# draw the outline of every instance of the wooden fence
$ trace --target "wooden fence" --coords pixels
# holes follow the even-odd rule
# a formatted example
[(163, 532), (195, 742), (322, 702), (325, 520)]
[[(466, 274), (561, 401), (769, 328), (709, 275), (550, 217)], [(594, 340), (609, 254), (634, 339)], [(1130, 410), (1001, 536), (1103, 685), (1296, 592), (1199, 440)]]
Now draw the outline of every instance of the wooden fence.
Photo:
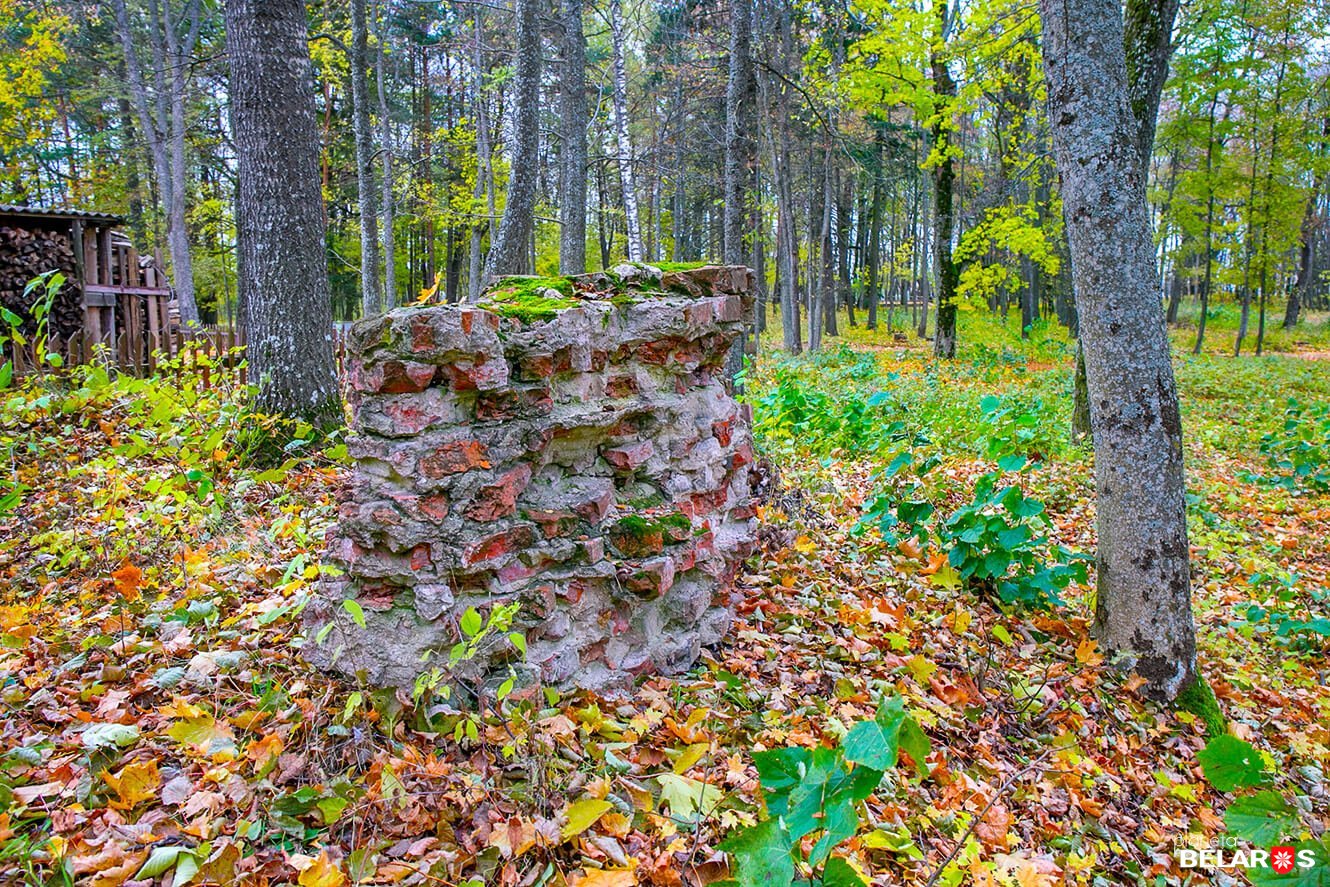
[[(118, 372), (138, 377), (151, 377), (165, 371), (177, 375), (186, 370), (196, 373), (205, 388), (222, 379), (231, 379), (242, 385), (248, 382), (248, 369), (244, 356), (245, 336), (234, 328), (210, 325), (191, 331), (176, 329), (165, 335), (134, 325), (127, 325), (114, 342), (100, 341), (86, 331), (80, 331), (65, 341), (55, 337), (46, 343), (45, 352), (59, 355), (63, 367), (98, 362)], [(14, 363), (14, 376), (51, 372), (56, 369), (49, 362), (35, 360), (34, 343), (16, 349), (11, 342), (7, 350)], [(344, 378), (346, 370), (346, 325), (335, 325), (332, 334), (338, 377)]]

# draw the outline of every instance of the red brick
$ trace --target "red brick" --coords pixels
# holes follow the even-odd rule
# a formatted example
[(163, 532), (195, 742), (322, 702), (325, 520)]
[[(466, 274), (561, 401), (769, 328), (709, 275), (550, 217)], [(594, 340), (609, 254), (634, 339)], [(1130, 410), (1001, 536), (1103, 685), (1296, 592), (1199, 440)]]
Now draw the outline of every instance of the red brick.
[(485, 447), (477, 440), (461, 440), (442, 445), (420, 461), (420, 472), (430, 478), (439, 478), (463, 472), (475, 468), (488, 468), (491, 464), (487, 461)]
[[(368, 372), (377, 376), (377, 384), (373, 390), (386, 394), (416, 392), (425, 390), (435, 378), (435, 366), (408, 361), (389, 360)], [(366, 381), (372, 378), (367, 374)]]
[(638, 571), (632, 574), (624, 583), (628, 589), (638, 594), (653, 598), (665, 593), (672, 587), (675, 577), (675, 564), (671, 557), (660, 557), (643, 563)]
[(526, 489), (531, 477), (531, 466), (525, 463), (521, 463), (503, 474), (493, 483), (482, 486), (464, 513), (467, 518), (477, 521), (490, 521), (499, 519), (513, 513), (518, 496)]
[(423, 543), (412, 549), (410, 557), (410, 568), (414, 571), (420, 571), (432, 565), (432, 559), (429, 544)]
[(722, 447), (728, 447), (732, 441), (733, 422), (733, 418), (712, 422), (712, 432)]
[(470, 566), (480, 563), (499, 559), (534, 542), (534, 534), (529, 526), (517, 526), (484, 538), (466, 547), (463, 553), (463, 561), (465, 565)]
[(545, 353), (523, 355), (518, 362), (518, 374), (520, 378), (533, 381), (546, 379), (554, 374), (554, 364), (552, 355)]
[(574, 531), (578, 523), (578, 517), (571, 512), (558, 510), (532, 509), (527, 511), (527, 516), (538, 525), (546, 538), (551, 538), (568, 534)]
[(753, 463), (754, 453), (751, 441), (746, 441), (736, 447), (732, 455), (731, 464), (731, 468), (737, 468)]
[(609, 463), (620, 470), (633, 470), (645, 463), (654, 453), (654, 448), (650, 440), (644, 440), (633, 444), (627, 444), (605, 449), (602, 454)]
[(413, 318), (410, 326), (411, 346), (412, 351), (417, 353), (433, 351), (436, 347), (435, 331), (427, 316)]

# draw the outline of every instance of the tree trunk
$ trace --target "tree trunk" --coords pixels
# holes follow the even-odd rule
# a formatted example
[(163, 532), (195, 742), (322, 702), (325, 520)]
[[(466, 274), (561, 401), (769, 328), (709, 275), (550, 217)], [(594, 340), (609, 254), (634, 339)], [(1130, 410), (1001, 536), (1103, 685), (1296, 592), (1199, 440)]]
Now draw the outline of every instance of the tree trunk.
[(154, 67), (151, 94), (144, 78), (126, 0), (114, 0), (116, 27), (124, 52), (129, 92), (149, 149), (154, 175), (167, 223), (166, 239), (171, 258), (171, 275), (182, 324), (190, 327), (197, 326), (199, 317), (195, 298), (191, 250), (187, 226), (187, 180), (185, 158), (185, 95), (190, 59), (202, 23), (198, 0), (191, 1), (186, 10), (186, 30), (183, 36), (177, 32), (168, 0), (162, 6), (155, 0), (149, 5), (150, 48)]
[(866, 329), (876, 331), (879, 297), (881, 254), (881, 234), (883, 207), (884, 150), (885, 139), (882, 126), (876, 126), (874, 138), (871, 202), (868, 217), (866, 275), (863, 292), (866, 308)]
[(746, 186), (750, 180), (753, 151), (751, 136), (754, 77), (751, 43), (753, 10), (750, 0), (732, 0), (729, 69), (726, 96), (724, 176), (724, 212), (722, 257), (725, 264), (738, 265), (744, 262), (743, 236), (748, 219)]
[(355, 154), (360, 222), (362, 317), (370, 317), (379, 314), (383, 307), (379, 284), (378, 205), (372, 158), (373, 148), (368, 81), (368, 30), (365, 0), (351, 0), (352, 41), (349, 56)]
[(394, 229), (395, 221), (395, 209), (393, 183), (393, 148), (392, 127), (386, 95), (386, 70), (384, 60), (384, 37), (380, 32), (376, 52), (376, 75), (380, 121), (382, 161), (382, 198), (381, 202), (382, 220), (381, 229), (384, 270), (383, 302), (386, 310), (397, 306)]
[(488, 280), (507, 274), (520, 274), (527, 269), (530, 242), (533, 232), (539, 170), (539, 103), (541, 40), (539, 21), (540, 0), (515, 0), (514, 92), (512, 161), (507, 200), (498, 231), (486, 259), (484, 277)]
[(343, 419), (332, 348), (331, 301), (326, 264), (323, 204), (319, 174), (319, 138), (315, 115), (312, 66), (308, 50), (305, 6), (300, 0), (227, 0), (225, 14), (231, 73), (230, 92), (237, 161), (237, 204), (238, 285), (248, 332), (247, 358), (260, 390), (255, 403), (260, 411), (302, 419), (323, 430), (340, 425)]
[[(952, 241), (954, 226), (953, 208), (955, 184), (954, 162), (949, 149), (947, 127), (941, 116), (948, 114), (957, 93), (956, 83), (949, 70), (947, 58), (940, 52), (935, 51), (930, 62), (934, 92), (940, 99), (939, 116), (931, 131), (933, 147), (942, 157), (934, 171), (934, 255), (938, 293), (936, 303), (937, 319), (934, 343), (934, 356), (946, 359), (954, 358), (956, 352), (957, 292), (960, 274), (952, 256)], [(947, 3), (937, 3), (938, 13), (941, 20), (941, 41), (945, 44), (947, 37)]]
[(1171, 700), (1196, 679), (1195, 641), (1190, 598), (1181, 419), (1159, 291), (1146, 205), (1145, 170), (1136, 147), (1137, 128), (1129, 100), (1121, 8), (1115, 0), (1041, 0), (1051, 128), (1056, 162), (1061, 178), (1094, 435), (1098, 541), (1095, 633), (1107, 653), (1118, 656), (1147, 680), (1146, 691), (1156, 699)]
[(588, 114), (586, 90), (586, 60), (587, 44), (583, 27), (583, 0), (560, 0), (560, 18), (563, 40), (562, 52), (563, 78), (560, 87), (561, 148), (559, 159), (560, 238), (559, 245), (559, 266), (561, 275), (576, 275), (586, 272), (586, 231), (588, 130)]
[(612, 102), (618, 161), (622, 189), (627, 243), (627, 257), (630, 262), (642, 262), (643, 254), (637, 198), (633, 172), (633, 151), (629, 129), (627, 105), (627, 79), (624, 55), (625, 51), (624, 25), (621, 0), (610, 0), (610, 17), (612, 44), (612, 67), (613, 71)]

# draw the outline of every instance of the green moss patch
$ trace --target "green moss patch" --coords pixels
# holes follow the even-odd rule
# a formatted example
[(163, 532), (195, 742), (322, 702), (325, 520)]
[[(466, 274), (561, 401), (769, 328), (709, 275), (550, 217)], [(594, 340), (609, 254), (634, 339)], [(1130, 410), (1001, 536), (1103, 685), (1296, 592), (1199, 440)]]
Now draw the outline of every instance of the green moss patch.
[(579, 306), (572, 283), (569, 279), (560, 277), (513, 276), (500, 279), (482, 296), (481, 305), (501, 316), (514, 318), (524, 322), (530, 322), (553, 319), (559, 312)]
[(1186, 711), (1197, 716), (1205, 724), (1208, 736), (1212, 738), (1222, 735), (1227, 731), (1227, 722), (1212, 689), (1204, 677), (1198, 674), (1195, 680), (1181, 691), (1174, 703), (1178, 711)]
[(693, 262), (663, 262), (655, 263), (654, 266), (666, 273), (687, 271), (709, 266), (714, 263), (703, 261), (695, 261)]

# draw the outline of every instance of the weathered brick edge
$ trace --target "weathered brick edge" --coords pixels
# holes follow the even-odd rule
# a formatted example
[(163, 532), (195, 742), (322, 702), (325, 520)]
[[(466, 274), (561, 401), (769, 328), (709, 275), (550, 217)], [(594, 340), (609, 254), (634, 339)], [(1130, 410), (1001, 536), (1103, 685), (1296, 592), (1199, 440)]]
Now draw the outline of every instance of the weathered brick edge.
[[(447, 651), (459, 638), (458, 619), (469, 606), (484, 612), (496, 602), (521, 601), (518, 627), (529, 639), (524, 663), (506, 642), (484, 652), (457, 677), (489, 683), (507, 676), (509, 667), (556, 685), (606, 690), (627, 685), (641, 673), (679, 674), (696, 660), (702, 646), (718, 643), (729, 627), (736, 574), (753, 545), (756, 527), (747, 476), (753, 456), (749, 409), (731, 398), (723, 367), (729, 345), (752, 318), (752, 272), (742, 267), (712, 266), (667, 274), (640, 268), (574, 278), (581, 304), (550, 319), (527, 322), (472, 306), (404, 308), (355, 325), (350, 338), (353, 469), (340, 499), (339, 522), (329, 535), (328, 559), (345, 575), (323, 580), (307, 609), (305, 655), (314, 664), (383, 685), (410, 688), (420, 673), (447, 663)], [(341, 602), (354, 597), (367, 617), (362, 629)]]

